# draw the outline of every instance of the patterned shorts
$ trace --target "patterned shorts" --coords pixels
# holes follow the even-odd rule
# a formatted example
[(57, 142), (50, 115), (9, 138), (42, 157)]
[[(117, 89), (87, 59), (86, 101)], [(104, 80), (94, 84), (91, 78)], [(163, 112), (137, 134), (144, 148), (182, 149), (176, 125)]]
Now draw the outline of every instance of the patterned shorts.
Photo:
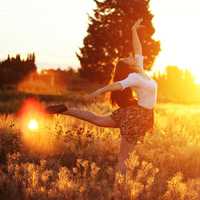
[(145, 132), (153, 128), (154, 120), (154, 113), (153, 109), (147, 109), (138, 105), (132, 105), (124, 108), (120, 108), (112, 112), (111, 116), (116, 123), (117, 124), (117, 128), (120, 128), (121, 136), (125, 138), (129, 142), (137, 142), (137, 140), (145, 135)]

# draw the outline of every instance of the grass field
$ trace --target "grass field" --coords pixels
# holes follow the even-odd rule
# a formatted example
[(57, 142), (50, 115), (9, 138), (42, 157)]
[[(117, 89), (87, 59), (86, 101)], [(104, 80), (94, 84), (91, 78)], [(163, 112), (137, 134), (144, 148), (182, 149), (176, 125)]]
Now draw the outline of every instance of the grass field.
[[(127, 166), (128, 170), (127, 179), (121, 176), (117, 176), (118, 190), (113, 192), (113, 188), (120, 137), (118, 129), (104, 128), (98, 127), (86, 122), (67, 116), (57, 115), (48, 117), (43, 123), (43, 127), (36, 132), (20, 131), (20, 120), (13, 114), (5, 115), (0, 115), (0, 200), (7, 200), (36, 199), (44, 200), (48, 199), (52, 200), (56, 199), (83, 200), (109, 200), (113, 199), (118, 200), (124, 199), (137, 200), (200, 200), (200, 133), (200, 106), (167, 104), (158, 104), (155, 111), (155, 125), (153, 133), (147, 133), (143, 141), (139, 141), (135, 148), (127, 161)], [(93, 111), (99, 114), (104, 114), (112, 112), (113, 108), (107, 103), (93, 103), (89, 105), (85, 105), (77, 102), (75, 104), (68, 102), (66, 104)]]

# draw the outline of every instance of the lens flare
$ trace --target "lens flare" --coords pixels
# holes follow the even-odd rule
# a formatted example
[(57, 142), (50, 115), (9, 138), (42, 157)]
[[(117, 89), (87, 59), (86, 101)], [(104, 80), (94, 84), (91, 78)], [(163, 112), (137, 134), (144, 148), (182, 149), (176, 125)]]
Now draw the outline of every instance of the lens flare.
[(44, 126), (44, 122), (43, 122), (46, 116), (46, 114), (43, 106), (38, 100), (31, 98), (25, 100), (19, 112), (18, 111), (18, 115), (20, 122), (20, 128), (24, 135), (26, 135), (30, 134), (30, 131), (36, 131), (40, 129), (41, 132)]
[(28, 128), (29, 130), (34, 131), (38, 130), (39, 126), (39, 125), (36, 119), (31, 119), (28, 124)]
[(29, 98), (24, 101), (20, 109), (17, 113), (17, 117), (19, 126), (19, 128), (21, 135), (21, 141), (25, 149), (30, 150), (30, 153), (44, 155), (52, 155), (56, 154), (61, 151), (63, 151), (64, 146), (67, 145), (62, 141), (64, 140), (55, 139), (55, 134), (52, 134), (51, 128), (52, 126), (52, 121), (51, 117), (46, 111), (45, 105), (44, 105), (38, 100), (34, 98)]

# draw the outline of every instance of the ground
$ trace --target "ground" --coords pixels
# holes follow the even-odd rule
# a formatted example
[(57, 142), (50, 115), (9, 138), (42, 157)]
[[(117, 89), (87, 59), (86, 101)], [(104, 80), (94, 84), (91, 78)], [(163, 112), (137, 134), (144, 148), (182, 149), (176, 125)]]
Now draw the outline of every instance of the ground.
[[(68, 116), (56, 115), (45, 118), (42, 122), (43, 126), (36, 131), (22, 130), (19, 117), (14, 114), (0, 114), (0, 199), (4, 200), (21, 199), (29, 200), (30, 199), (61, 199), (107, 200), (136, 199), (151, 200), (192, 199), (196, 200), (200, 199), (200, 132), (200, 105), (157, 104), (155, 111), (155, 125), (153, 133), (146, 133), (143, 141), (138, 141), (137, 145), (127, 161), (127, 167), (128, 171), (126, 179), (122, 176), (116, 176), (115, 169), (119, 147), (120, 135), (118, 129), (104, 128), (95, 126), (89, 123)], [(108, 102), (92, 102), (88, 104), (81, 102), (78, 96), (75, 103), (68, 99), (58, 99), (73, 107), (90, 110), (100, 114), (110, 113), (113, 109)], [(118, 185), (118, 189), (113, 192), (114, 179), (115, 175)], [(45, 104), (50, 102), (42, 102)]]

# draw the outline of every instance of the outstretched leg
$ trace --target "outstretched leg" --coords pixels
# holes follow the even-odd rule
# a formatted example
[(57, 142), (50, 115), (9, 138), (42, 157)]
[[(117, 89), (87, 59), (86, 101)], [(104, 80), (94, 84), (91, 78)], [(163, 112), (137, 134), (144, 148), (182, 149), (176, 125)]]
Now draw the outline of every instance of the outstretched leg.
[(67, 108), (69, 109), (61, 114), (68, 115), (69, 115), (77, 118), (83, 120), (87, 121), (98, 126), (105, 127), (117, 128), (117, 126), (115, 122), (110, 115), (104, 116), (100, 116), (93, 113), (89, 111), (79, 110), (80, 109)]
[(89, 111), (86, 111), (77, 109), (69, 108), (63, 104), (56, 104), (58, 105), (47, 106), (45, 109), (46, 112), (50, 114), (60, 114), (69, 115), (77, 118), (80, 119), (87, 121), (94, 124), (98, 126), (105, 127), (119, 128), (117, 126), (117, 123), (113, 120), (111, 115), (104, 116), (100, 116), (93, 113)]

